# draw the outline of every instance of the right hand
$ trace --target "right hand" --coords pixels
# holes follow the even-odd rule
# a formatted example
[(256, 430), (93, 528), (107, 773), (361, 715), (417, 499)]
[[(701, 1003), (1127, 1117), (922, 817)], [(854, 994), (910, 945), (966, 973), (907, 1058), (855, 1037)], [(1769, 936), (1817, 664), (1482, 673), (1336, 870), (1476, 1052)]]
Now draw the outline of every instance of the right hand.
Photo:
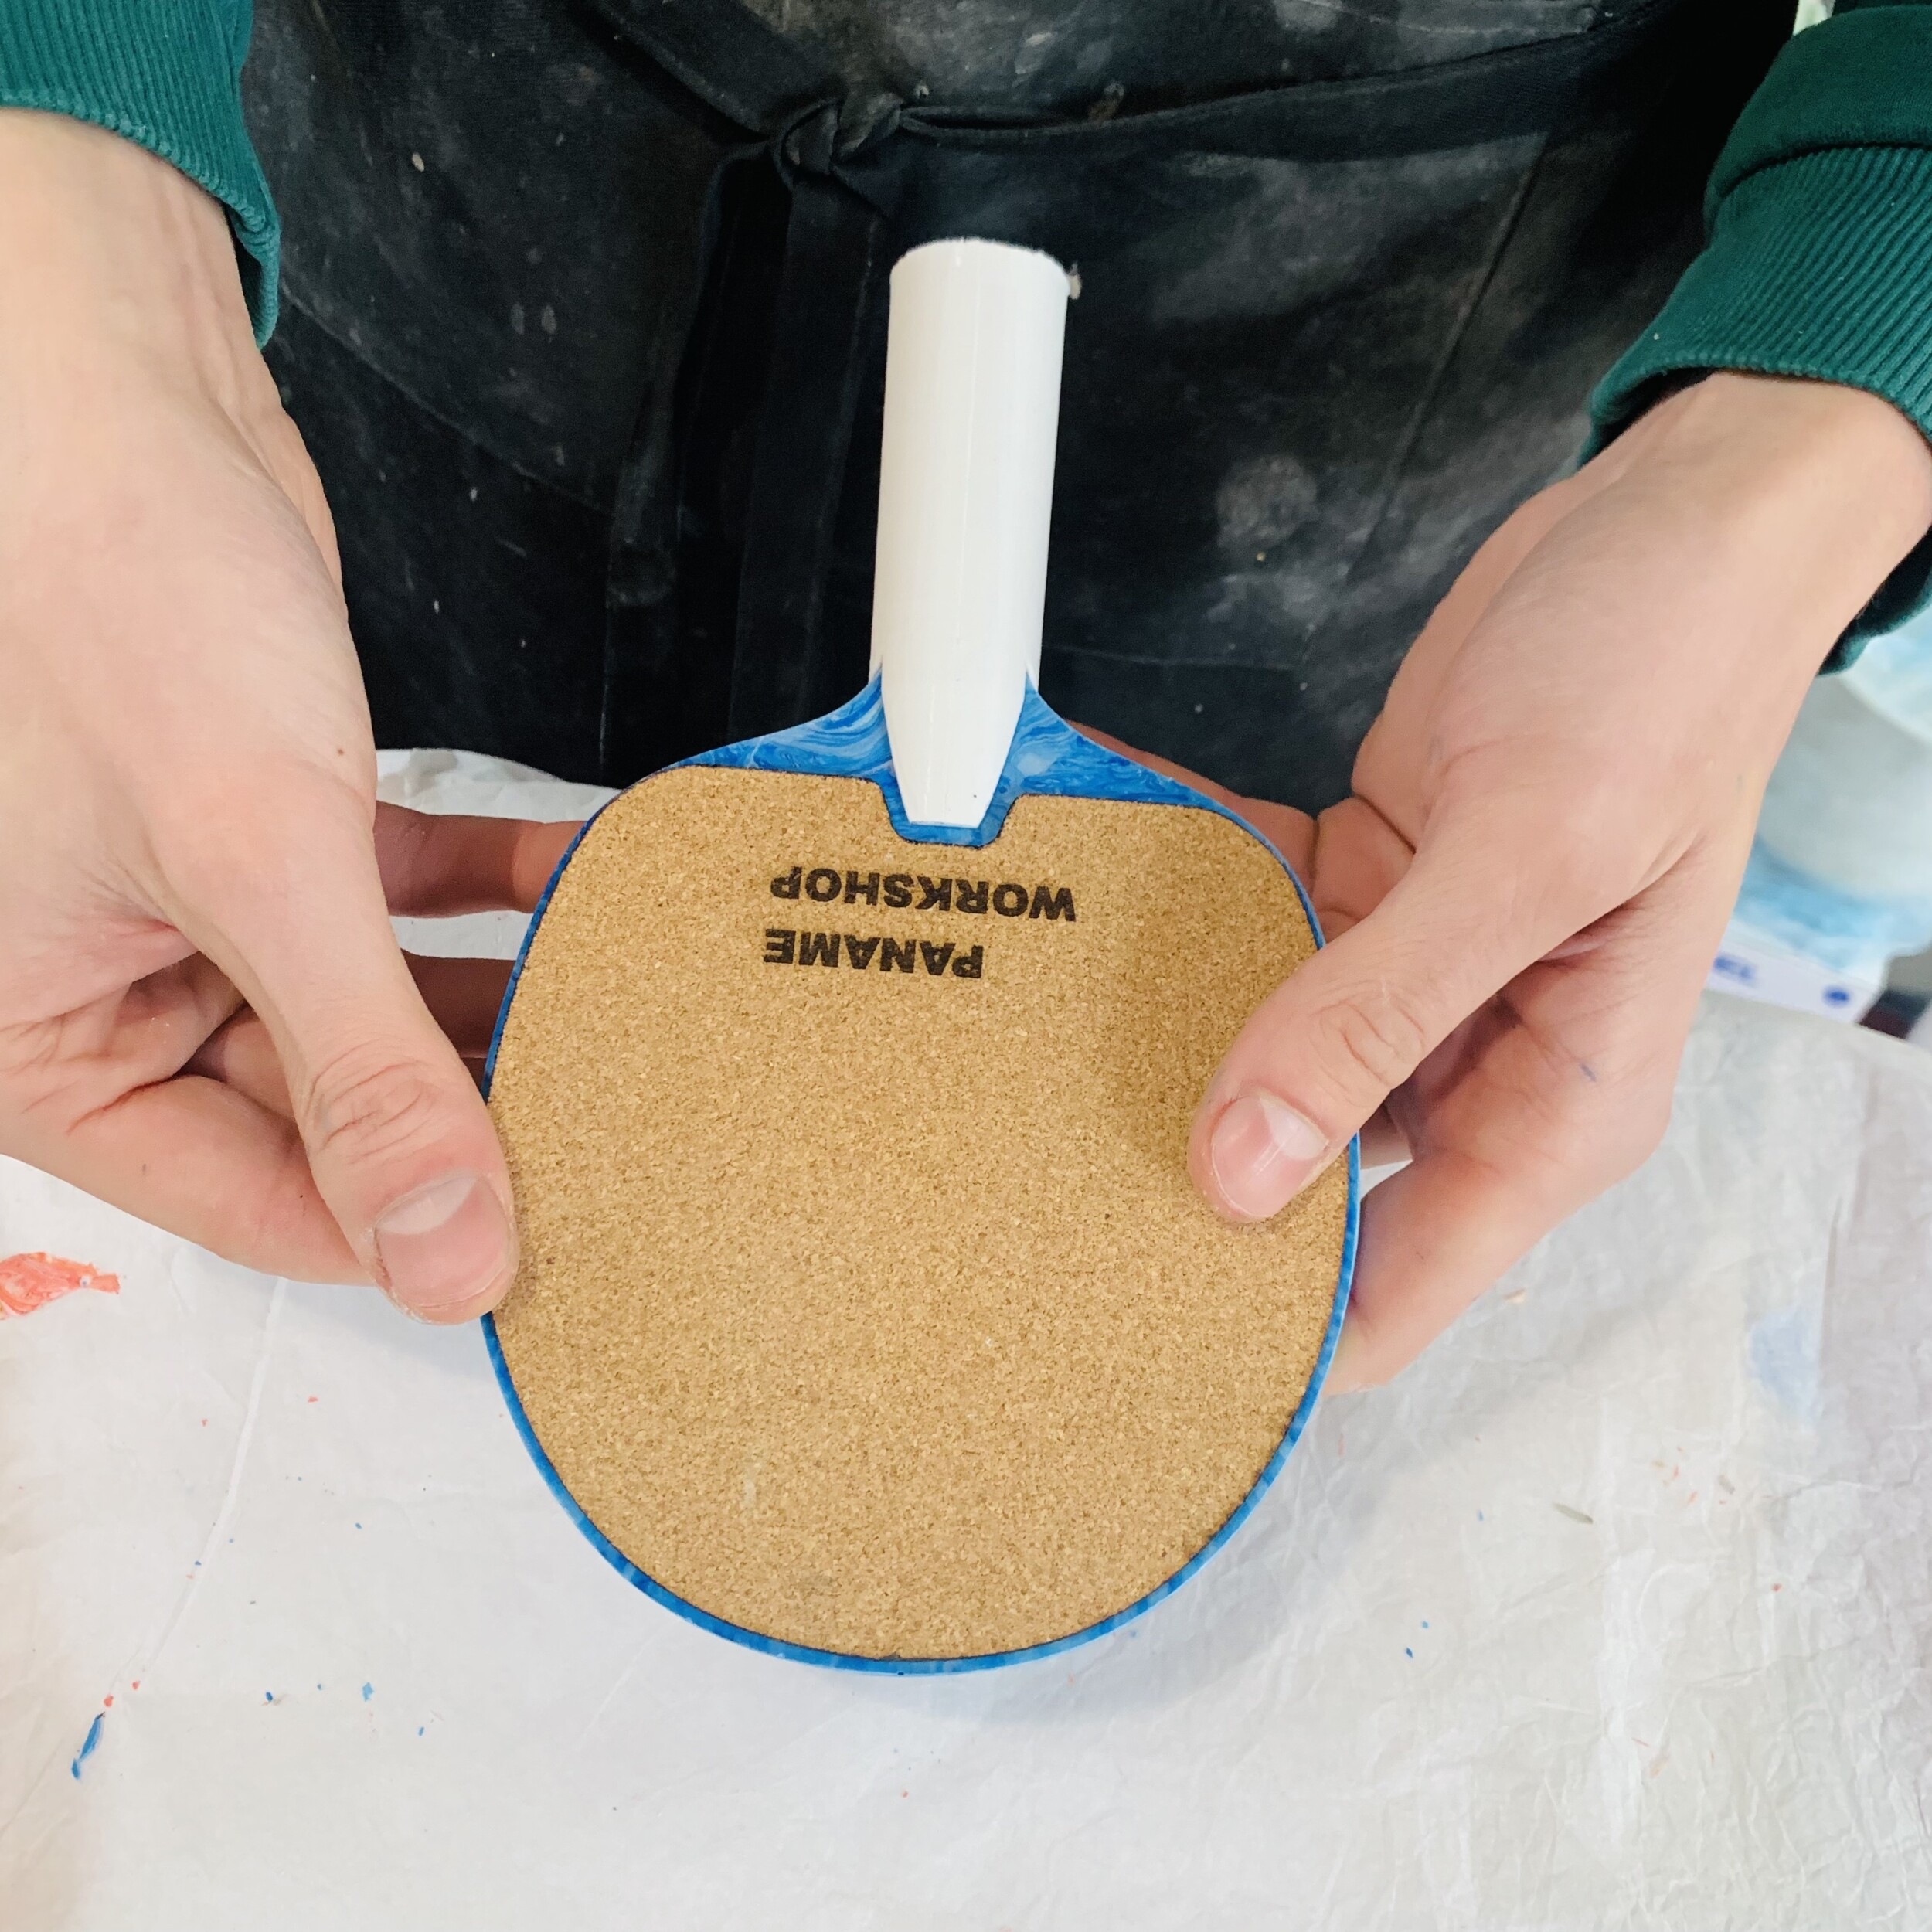
[(513, 1277), (517, 1252), (508, 1178), (491, 1122), (461, 1056), (430, 1014), (393, 937), (388, 913), (532, 901), (570, 828), (523, 826), (423, 833), (388, 814), (379, 862), (373, 743), (321, 487), (253, 340), (224, 213), (174, 168), (120, 138), (50, 114), (0, 114), (0, 1148), (235, 1260), (300, 1279), (372, 1280), (418, 1316), (457, 1321), (492, 1306)]

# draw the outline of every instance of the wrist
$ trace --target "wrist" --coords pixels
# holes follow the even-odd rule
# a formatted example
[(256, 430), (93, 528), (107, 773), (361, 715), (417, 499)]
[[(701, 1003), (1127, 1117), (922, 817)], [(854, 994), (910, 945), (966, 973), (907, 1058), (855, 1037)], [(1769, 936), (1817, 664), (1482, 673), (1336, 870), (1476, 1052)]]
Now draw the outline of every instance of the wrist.
[(1660, 403), (1605, 455), (1618, 458), (1614, 483), (1662, 491), (1704, 543), (1711, 571), (1735, 585), (1755, 610), (1760, 649), (1776, 651), (1783, 640), (1808, 677), (1886, 579), (1932, 526), (1932, 447), (1911, 420), (1882, 397), (1841, 384), (1719, 371)]
[(195, 390), (234, 412), (265, 377), (255, 345), (225, 209), (185, 174), (127, 138), (59, 114), (0, 108), (0, 254), (15, 271), (0, 279), (0, 369), (13, 367), (6, 384), (16, 396), (39, 396), (60, 406), (133, 372), (170, 389)]
[(1675, 406), (1679, 414), (1671, 438), (1683, 454), (1756, 480), (1740, 494), (1740, 505), (1791, 516), (1801, 508), (1820, 526), (1867, 524), (1872, 526), (1872, 546), (1905, 553), (1932, 526), (1932, 445), (1911, 420), (1884, 398), (1865, 390), (1828, 382), (1726, 371), (1709, 375), (1659, 407), (1658, 416)]

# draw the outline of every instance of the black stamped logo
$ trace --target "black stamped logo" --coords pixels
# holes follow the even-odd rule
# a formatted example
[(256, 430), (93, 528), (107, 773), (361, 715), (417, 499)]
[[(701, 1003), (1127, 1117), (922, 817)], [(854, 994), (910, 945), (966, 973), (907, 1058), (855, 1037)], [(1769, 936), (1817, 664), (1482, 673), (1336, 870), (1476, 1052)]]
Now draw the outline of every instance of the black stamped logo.
[[(869, 872), (799, 863), (771, 879), (769, 889), (774, 898), (822, 906), (864, 906), (913, 913), (965, 914), (1075, 923), (1078, 918), (1073, 893), (1067, 885), (977, 880), (953, 876), (935, 878), (917, 873)], [(765, 964), (850, 970), (975, 981), (985, 975), (987, 941), (964, 946), (953, 940), (924, 939), (915, 934), (872, 934), (772, 927), (763, 930), (762, 958)]]

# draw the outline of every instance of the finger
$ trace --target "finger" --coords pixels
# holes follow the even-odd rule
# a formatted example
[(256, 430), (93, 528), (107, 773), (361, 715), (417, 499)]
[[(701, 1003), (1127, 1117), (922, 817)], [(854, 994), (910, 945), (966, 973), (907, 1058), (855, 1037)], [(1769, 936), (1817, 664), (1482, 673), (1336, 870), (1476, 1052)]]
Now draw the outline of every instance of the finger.
[[(240, 1005), (240, 994), (212, 962), (196, 954), (32, 1029), (36, 1042), (30, 1056), (43, 1070), (43, 1080), (56, 1079), (62, 1107), (74, 1115), (109, 1102), (130, 1089), (175, 1076)], [(17, 1038), (7, 1060), (17, 1067), (28, 1055)]]
[(467, 1063), (479, 1063), (487, 1055), (513, 965), (509, 961), (425, 957), (405, 954), (406, 964), (430, 1013)]
[(1407, 1137), (1386, 1106), (1366, 1121), (1359, 1131), (1360, 1162), (1364, 1168), (1382, 1167), (1409, 1160), (1413, 1154)]
[(1311, 874), (1315, 822), (1306, 814), (1287, 806), (1237, 794), (1215, 781), (1160, 756), (1139, 750), (1107, 733), (1085, 725), (1076, 724), (1072, 727), (1094, 743), (1202, 793), (1227, 808), (1259, 831), (1276, 849), (1294, 872), (1305, 880)]
[[(428, 958), (405, 954), (405, 961), (430, 1011), (475, 1079), (480, 1077), (512, 966), (503, 961)], [(188, 1063), (186, 1071), (228, 1084), (280, 1118), (292, 1120), (294, 1111), (285, 1077), (267, 1029), (257, 1016), (244, 1009), (211, 1035)]]
[[(1522, 1024), (1505, 992), (1440, 1049), (1392, 1111), (1412, 1118), (1416, 1158), (1366, 1196), (1349, 1314), (1329, 1384), (1338, 1393), (1386, 1380), (1412, 1359), (1549, 1228), (1596, 1190), (1607, 1128), (1615, 1133), (1628, 1113), (1620, 1083), (1583, 1077), (1539, 1030)], [(1606, 1042), (1595, 1049), (1609, 1068)]]
[(532, 910), (564, 853), (580, 830), (580, 824), (422, 813), (386, 804), (376, 806), (375, 844), (387, 903), (393, 913), (409, 916), (445, 916), (498, 910)]
[(1190, 1144), (1190, 1169), (1205, 1198), (1230, 1219), (1249, 1222), (1270, 1217), (1342, 1151), (1352, 1134), (1454, 1029), (1544, 951), (1585, 920), (1563, 891), (1547, 886), (1540, 854), (1522, 850), (1520, 832), (1506, 832), (1479, 814), (1471, 821), (1448, 822), (1368, 917), (1315, 955), (1262, 1003), (1231, 1047), (1198, 1107)]
[(1524, 1190), (1481, 1165), (1447, 1153), (1421, 1159), (1385, 1180), (1363, 1198), (1356, 1270), (1351, 1287), (1348, 1314), (1326, 1386), (1340, 1394), (1386, 1382), (1420, 1353), (1561, 1217), (1561, 1210), (1536, 1212)]
[(267, 1029), (257, 1015), (245, 1008), (209, 1037), (185, 1067), (188, 1073), (223, 1082), (280, 1119), (293, 1122), (294, 1110), (282, 1067)]
[(317, 1185), (361, 1265), (403, 1306), (432, 1321), (461, 1321), (495, 1304), (515, 1273), (515, 1248), (509, 1179), (486, 1111), (460, 1058), (423, 1006), (392, 934), (370, 822), (352, 791), (319, 784), (284, 798), (278, 815), (240, 832), (219, 855), (197, 852), (175, 877), (185, 900), (179, 923), (234, 978), (272, 1037)]
[(1414, 855), (1408, 843), (1369, 803), (1352, 797), (1325, 811), (1316, 821), (1309, 877), (1311, 893), (1325, 938), (1332, 943), (1368, 917), (1405, 876)]
[(1333, 1385), (1339, 1390), (1386, 1380), (1403, 1367), (1545, 1234), (1649, 1156), (1665, 1130), (1682, 1050), (1747, 848), (1742, 841), (1703, 848), (1652, 889), (1522, 976), (1432, 1056), (1392, 1107), (1416, 1154), (1413, 1163), (1365, 1198), (1358, 1266)]
[(291, 1124), (263, 1111), (242, 1094), (213, 1080), (187, 1076), (134, 1090), (22, 1152), (32, 1163), (108, 1202), (236, 1263), (265, 1273), (306, 1281), (364, 1281), (369, 1279), (315, 1185), (301, 1138)]
[[(1606, 1042), (1588, 1077), (1529, 1029), (1488, 1016), (1476, 1024), (1489, 1032), (1481, 1078), (1458, 1097), (1460, 1117), (1423, 1132), (1417, 1158), (1366, 1196), (1349, 1314), (1329, 1381), (1336, 1393), (1385, 1382), (1413, 1359), (1547, 1233), (1645, 1159), (1664, 1131), (1682, 1033), (1649, 1063), (1614, 1071), (1617, 1049)], [(1667, 1037), (1669, 1023), (1642, 1033)]]

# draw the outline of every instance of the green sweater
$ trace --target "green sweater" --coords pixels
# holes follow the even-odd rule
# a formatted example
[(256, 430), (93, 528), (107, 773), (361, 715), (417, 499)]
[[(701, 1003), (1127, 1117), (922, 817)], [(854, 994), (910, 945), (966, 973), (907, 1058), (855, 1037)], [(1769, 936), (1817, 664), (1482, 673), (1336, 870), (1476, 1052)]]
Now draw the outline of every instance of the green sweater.
[[(1727, 368), (1820, 379), (1865, 389), (1889, 400), (1932, 437), (1932, 0), (1838, 0), (1835, 15), (1794, 37), (1737, 124), (1713, 172), (1706, 196), (1707, 242), (1657, 319), (1604, 378), (1591, 400), (1597, 444), (1611, 438), (1662, 389), (1694, 372)], [(0, 0), (0, 104), (64, 112), (119, 131), (170, 160), (225, 203), (231, 214), (259, 338), (265, 341), (275, 321), (279, 226), (270, 194), (243, 127), (238, 81), (250, 30), (250, 0)], [(1925, 600), (1932, 559), (1930, 539), (1881, 590), (1848, 638), (1847, 645), (1899, 621)]]
[[(1840, 0), (1832, 18), (1792, 39), (1736, 124), (1713, 171), (1706, 195), (1706, 247), (1685, 274), (1661, 315), (1604, 377), (1591, 400), (1597, 447), (1631, 420), (1661, 389), (1691, 372), (1724, 368), (1835, 381), (1886, 397), (1932, 438), (1932, 5), (1925, 0)], [(1865, 641), (1913, 615), (1932, 591), (1932, 537), (1927, 537), (1879, 590), (1833, 654), (1832, 668), (1851, 662)]]

